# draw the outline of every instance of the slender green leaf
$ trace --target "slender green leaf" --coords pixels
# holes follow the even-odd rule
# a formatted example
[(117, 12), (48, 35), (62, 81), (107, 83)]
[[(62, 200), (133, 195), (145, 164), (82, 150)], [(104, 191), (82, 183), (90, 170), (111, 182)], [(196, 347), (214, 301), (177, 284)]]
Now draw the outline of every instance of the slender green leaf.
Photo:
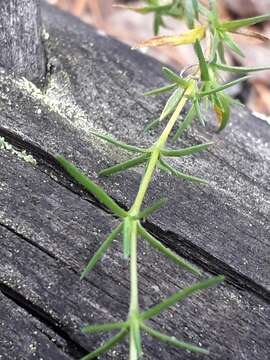
[(81, 331), (86, 334), (92, 333), (107, 332), (117, 329), (120, 329), (127, 328), (129, 324), (128, 322), (118, 322), (114, 323), (110, 323), (100, 324), (89, 325), (82, 328)]
[(208, 143), (193, 146), (181, 149), (175, 150), (165, 149), (161, 151), (162, 155), (170, 157), (179, 157), (194, 154), (202, 151), (208, 149), (209, 146), (213, 144), (212, 142)]
[(221, 86), (220, 86), (208, 91), (204, 91), (199, 94), (201, 96), (206, 96), (217, 93), (235, 85), (241, 82), (248, 80), (251, 77), (249, 76), (245, 76), (240, 78), (239, 78), (235, 80), (225, 84)]
[(231, 66), (223, 64), (213, 63), (211, 65), (223, 71), (235, 73), (244, 73), (255, 72), (259, 71), (270, 70), (270, 66), (252, 67), (251, 67)]
[(209, 16), (210, 12), (207, 8), (198, 1), (197, 1), (199, 12), (203, 15), (207, 17)]
[(170, 84), (166, 86), (160, 88), (154, 89), (143, 94), (145, 96), (151, 96), (161, 94), (169, 91), (175, 88), (178, 85), (175, 83), (171, 84)]
[(149, 154), (145, 154), (140, 156), (124, 162), (105, 169), (99, 172), (99, 175), (102, 176), (108, 176), (115, 173), (120, 172), (139, 165), (146, 161), (149, 156)]
[(158, 167), (162, 170), (178, 178), (179, 178), (197, 183), (204, 184), (208, 184), (208, 182), (206, 180), (189, 175), (182, 173), (176, 170), (166, 162), (165, 161), (160, 159), (159, 162)]
[(153, 29), (154, 31), (154, 35), (158, 35), (159, 33), (160, 26), (162, 25), (162, 20), (161, 16), (157, 11), (154, 16), (154, 25)]
[(160, 117), (160, 121), (164, 120), (169, 114), (173, 112), (181, 99), (183, 95), (183, 91), (181, 89), (177, 88), (170, 97), (167, 102), (164, 108)]
[(217, 4), (216, 0), (208, 0), (210, 7), (211, 13), (214, 14), (214, 15), (217, 19), (218, 15)]
[(124, 329), (119, 332), (119, 333), (112, 337), (106, 342), (101, 346), (94, 351), (90, 353), (79, 360), (89, 360), (94, 359), (103, 354), (112, 348), (122, 340), (127, 334), (128, 333), (126, 329)]
[(245, 56), (242, 51), (236, 43), (232, 38), (232, 37), (225, 33), (224, 32), (222, 37), (227, 46), (234, 52), (240, 56), (242, 57), (246, 57)]
[(196, 112), (195, 111), (195, 107), (192, 105), (187, 114), (185, 118), (180, 124), (180, 125), (175, 134), (173, 138), (174, 142), (175, 141), (182, 136), (182, 135), (185, 131), (190, 125), (195, 116)]
[(158, 125), (160, 124), (160, 118), (157, 118), (151, 121), (145, 126), (144, 131), (146, 132), (152, 129)]
[(212, 62), (216, 59), (217, 55), (218, 47), (219, 47), (220, 39), (219, 35), (217, 31), (214, 31), (214, 34), (212, 40), (211, 52), (209, 61), (210, 63)]
[(198, 0), (192, 0), (192, 3), (194, 11), (194, 15), (197, 20), (199, 19), (199, 5)]
[(194, 293), (196, 293), (202, 290), (218, 284), (224, 281), (225, 277), (221, 275), (219, 276), (213, 277), (209, 279), (198, 282), (189, 287), (185, 288), (174, 294), (160, 303), (146, 311), (141, 314), (141, 318), (143, 321), (147, 320), (160, 313), (166, 310), (170, 307), (174, 305), (179, 301), (183, 300), (189, 296)]
[(175, 263), (181, 267), (191, 272), (196, 275), (200, 276), (201, 274), (199, 270), (174, 252), (170, 249), (166, 247), (159, 241), (148, 232), (145, 230), (141, 224), (139, 224), (139, 232), (143, 238), (145, 238), (149, 243), (149, 244), (162, 253), (170, 259)]
[(200, 122), (204, 127), (205, 125), (205, 121), (200, 109), (200, 105), (198, 100), (196, 100), (194, 101), (194, 105), (196, 113), (196, 114)]
[(196, 54), (198, 58), (199, 62), (201, 76), (201, 80), (204, 81), (209, 81), (210, 79), (208, 69), (208, 65), (206, 62), (199, 40), (197, 39), (194, 46)]
[(112, 198), (108, 196), (102, 188), (97, 185), (87, 177), (83, 174), (72, 164), (62, 156), (58, 155), (56, 159), (67, 172), (79, 183), (89, 192), (95, 196), (99, 201), (110, 209), (114, 213), (120, 217), (123, 217), (127, 216), (127, 212), (120, 207)]
[(96, 263), (100, 260), (111, 244), (112, 242), (122, 230), (123, 226), (123, 223), (121, 223), (114, 229), (102, 244), (91, 259), (83, 271), (80, 277), (81, 280), (95, 267)]
[(130, 246), (132, 227), (132, 221), (130, 217), (126, 217), (124, 220), (123, 231), (123, 254), (125, 259), (129, 258), (130, 254)]
[(189, 83), (188, 81), (182, 78), (175, 73), (173, 71), (166, 67), (163, 67), (162, 70), (165, 76), (170, 80), (177, 84), (184, 89), (186, 89), (188, 87)]
[(223, 130), (226, 126), (230, 118), (230, 98), (222, 92), (221, 93), (215, 94), (214, 99), (215, 102), (214, 109), (217, 115), (218, 120), (219, 124), (219, 128), (218, 130), (219, 132)]
[(219, 41), (218, 46), (218, 52), (220, 60), (222, 63), (226, 64), (225, 52), (224, 48), (223, 43), (222, 41)]
[(137, 217), (138, 220), (147, 218), (148, 216), (154, 212), (162, 207), (167, 201), (167, 199), (166, 198), (162, 198), (158, 200), (157, 200), (153, 205), (140, 212), (138, 216)]
[(165, 12), (170, 10), (171, 6), (171, 4), (167, 4), (169, 5), (153, 5), (142, 7), (132, 6), (126, 5), (128, 6), (123, 5), (117, 6), (119, 7), (137, 12), (141, 14), (147, 14), (152, 12), (156, 13), (160, 13)]
[(268, 13), (266, 14), (254, 17), (244, 19), (228, 21), (224, 22), (220, 25), (220, 29), (224, 31), (233, 31), (238, 29), (242, 27), (254, 25), (268, 20), (270, 19), (270, 13)]
[(209, 351), (200, 347), (184, 342), (178, 340), (174, 337), (168, 336), (155, 330), (152, 328), (144, 324), (140, 325), (144, 331), (150, 335), (160, 340), (161, 341), (178, 348), (192, 352), (197, 353), (205, 354), (209, 354)]
[(194, 28), (194, 20), (195, 16), (194, 11), (194, 1), (192, 0), (185, 0), (185, 14), (187, 19), (187, 23), (189, 28), (190, 29)]
[(100, 134), (96, 132), (92, 131), (90, 131), (90, 133), (97, 137), (101, 138), (101, 139), (106, 141), (118, 147), (126, 150), (131, 152), (140, 153), (144, 153), (145, 151), (145, 149), (131, 145), (126, 144), (111, 137), (111, 136)]

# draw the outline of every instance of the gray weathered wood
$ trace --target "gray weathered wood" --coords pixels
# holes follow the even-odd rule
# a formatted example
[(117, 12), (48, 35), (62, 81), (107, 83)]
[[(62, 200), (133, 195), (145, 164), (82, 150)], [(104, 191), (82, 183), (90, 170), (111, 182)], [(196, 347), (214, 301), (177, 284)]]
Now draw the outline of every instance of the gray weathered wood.
[[(127, 264), (121, 258), (121, 243), (116, 241), (114, 247), (94, 271), (87, 281), (78, 282), (79, 273), (88, 259), (116, 222), (91, 196), (81, 189), (55, 162), (52, 154), (63, 153), (93, 179), (103, 185), (111, 195), (126, 207), (131, 205), (139, 184), (142, 168), (102, 180), (96, 177), (99, 169), (128, 157), (124, 152), (118, 151), (91, 136), (88, 131), (93, 128), (111, 133), (129, 143), (151, 144), (157, 136), (156, 131), (142, 137), (142, 131), (146, 121), (157, 115), (164, 102), (164, 98), (147, 101), (140, 93), (163, 83), (159, 63), (136, 52), (114, 40), (97, 34), (95, 30), (69, 16), (45, 6), (43, 10), (43, 22), (49, 37), (45, 44), (50, 70), (47, 87), (42, 92), (31, 83), (23, 79), (0, 75), (0, 134), (16, 147), (30, 152), (38, 161), (36, 169), (6, 152), (0, 151), (1, 206), (0, 213), (0, 284), (5, 295), (16, 299), (23, 309), (32, 304), (31, 314), (47, 322), (74, 350), (66, 352), (75, 359), (97, 346), (104, 336), (83, 336), (78, 329), (85, 323), (125, 318), (128, 310), (129, 285)], [(174, 162), (176, 166), (197, 176), (206, 176), (211, 184), (206, 187), (185, 183), (156, 173), (145, 204), (163, 195), (169, 198), (168, 206), (152, 217), (146, 225), (158, 237), (178, 253), (206, 269), (205, 276), (210, 272), (226, 274), (230, 283), (192, 298), (156, 319), (154, 325), (160, 328), (164, 323), (167, 333), (175, 333), (185, 340), (200, 342), (212, 349), (210, 359), (269, 359), (269, 311), (270, 289), (269, 264), (269, 144), (270, 126), (253, 117), (246, 109), (237, 109), (233, 115), (232, 124), (224, 133), (217, 135), (210, 124), (206, 129), (194, 126), (178, 146), (215, 140), (217, 144), (208, 152), (197, 157)], [(194, 280), (142, 243), (140, 247), (140, 281), (141, 307), (145, 308)], [(197, 359), (201, 357), (179, 352), (167, 347), (158, 346), (148, 338), (144, 338), (146, 359), (157, 359), (157, 350), (161, 359)], [(126, 359), (126, 347), (120, 347), (115, 354), (111, 353), (107, 358)], [(12, 277), (7, 269), (15, 269)]]
[[(84, 324), (125, 319), (128, 311), (129, 293), (128, 264), (122, 259), (120, 238), (115, 241), (111, 249), (86, 281), (79, 282), (79, 275), (88, 259), (98, 247), (110, 230), (118, 222), (113, 217), (59, 184), (44, 172), (3, 152), (0, 156), (2, 192), (0, 194), (1, 207), (0, 228), (0, 282), (5, 284), (10, 291), (33, 304), (34, 309), (33, 313), (39, 313), (62, 332), (72, 345), (77, 344), (80, 354), (97, 346), (106, 336), (88, 336), (80, 334), (80, 329)], [(175, 333), (179, 338), (201, 344), (211, 349), (210, 359), (224, 359), (224, 354), (230, 359), (240, 360), (246, 354), (253, 359), (267, 359), (270, 355), (268, 343), (270, 327), (270, 309), (268, 304), (246, 290), (239, 290), (233, 286), (227, 284), (203, 292), (198, 296), (193, 296), (154, 319), (153, 326), (164, 329), (169, 334)], [(178, 289), (195, 281), (195, 278), (172, 264), (141, 241), (139, 248), (139, 263), (140, 305), (143, 310), (158, 302)], [(191, 360), (204, 358), (185, 353), (157, 343), (144, 336), (145, 359), (180, 359)], [(103, 358), (126, 359), (127, 348), (122, 345), (115, 354), (111, 353)]]
[[(28, 140), (37, 144), (51, 154), (62, 153), (103, 186), (115, 198), (127, 207), (132, 204), (142, 171), (138, 169), (104, 179), (98, 179), (96, 175), (99, 170), (128, 156), (90, 135), (89, 130), (93, 128), (104, 130), (129, 143), (152, 144), (157, 136), (156, 132), (142, 136), (145, 123), (157, 114), (164, 102), (158, 98), (147, 100), (140, 94), (150, 88), (162, 84), (159, 63), (138, 53), (111, 39), (99, 35), (92, 29), (76, 20), (47, 9), (44, 13), (43, 21), (50, 36), (47, 45), (52, 71), (46, 92), (43, 94), (26, 82), (13, 83), (3, 79), (0, 92), (6, 94), (6, 87), (13, 89), (10, 95), (17, 104), (19, 112), (3, 98), (3, 107), (0, 116), (2, 126), (13, 132), (17, 129)], [(193, 175), (204, 177), (210, 181), (209, 187), (186, 183), (159, 173), (155, 176), (146, 201), (150, 202), (162, 195), (168, 197), (168, 206), (151, 218), (152, 229), (166, 242), (176, 250), (196, 259), (216, 272), (220, 269), (240, 285), (249, 287), (265, 298), (270, 299), (269, 246), (269, 223), (270, 197), (269, 192), (270, 148), (269, 144), (270, 126), (254, 117), (247, 110), (239, 108), (233, 112), (232, 123), (222, 134), (216, 134), (211, 124), (205, 129), (196, 125), (177, 146), (213, 141), (217, 144), (204, 154), (174, 161), (176, 167)], [(29, 123), (33, 108), (36, 115)]]
[[(69, 360), (73, 358), (67, 354), (68, 348), (66, 341), (47, 326), (31, 315), (25, 310), (7, 297), (2, 293), (3, 289), (3, 285), (1, 283), (0, 292), (0, 307), (1, 311), (0, 320), (0, 329), (1, 333), (0, 348), (0, 358), (3, 359), (50, 359)], [(10, 241), (14, 241), (14, 237), (1, 229), (1, 236), (4, 235), (9, 237)], [(11, 274), (13, 269), (8, 269)]]
[(41, 38), (41, 33), (40, 0), (0, 0), (0, 66), (7, 70), (9, 72), (26, 77), (30, 80), (39, 81), (43, 79), (45, 75), (45, 54)]

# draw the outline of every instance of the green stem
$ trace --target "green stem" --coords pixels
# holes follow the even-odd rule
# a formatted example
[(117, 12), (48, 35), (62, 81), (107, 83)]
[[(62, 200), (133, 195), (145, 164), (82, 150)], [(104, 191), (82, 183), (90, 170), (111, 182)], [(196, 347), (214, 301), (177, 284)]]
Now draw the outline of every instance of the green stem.
[[(137, 195), (129, 213), (132, 218), (133, 216), (132, 223), (130, 246), (130, 301), (129, 320), (131, 325), (129, 329), (132, 329), (132, 321), (137, 321), (139, 314), (138, 287), (137, 264), (137, 240), (138, 220), (133, 219), (138, 217), (143, 201), (159, 159), (161, 151), (163, 148), (177, 119), (183, 108), (188, 100), (188, 96), (192, 94), (195, 85), (195, 81), (190, 81), (190, 84), (185, 91), (174, 112), (161, 135), (153, 147), (153, 149), (144, 175), (141, 182)], [(130, 343), (129, 360), (137, 360), (139, 356), (132, 330), (130, 330)]]
[(186, 103), (188, 100), (188, 96), (192, 94), (195, 86), (195, 82), (191, 80), (189, 85), (185, 91), (175, 110), (166, 126), (161, 135), (153, 147), (153, 150), (151, 155), (144, 175), (141, 182), (138, 193), (130, 212), (131, 216), (137, 216), (139, 212), (146, 193), (156, 167), (157, 163), (159, 159), (161, 150), (164, 146), (170, 134), (170, 133)]
[[(131, 286), (130, 295), (130, 311), (129, 309), (130, 322), (134, 321), (134, 317), (138, 317), (139, 312), (138, 289), (138, 283), (137, 260), (137, 228), (138, 220), (132, 220), (131, 238), (130, 245), (130, 288)], [(138, 358), (137, 350), (135, 340), (132, 332), (130, 329), (130, 347), (129, 360), (137, 360)], [(129, 327), (132, 329), (132, 326)]]

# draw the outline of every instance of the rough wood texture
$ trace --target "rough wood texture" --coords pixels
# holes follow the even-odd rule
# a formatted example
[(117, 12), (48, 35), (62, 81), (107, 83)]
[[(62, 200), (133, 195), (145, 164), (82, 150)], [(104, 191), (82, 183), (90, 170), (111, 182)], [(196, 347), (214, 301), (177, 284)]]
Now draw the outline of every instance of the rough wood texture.
[(45, 54), (41, 38), (41, 33), (40, 0), (0, 0), (0, 66), (9, 72), (13, 73), (17, 76), (24, 76), (30, 80), (39, 81), (45, 76)]
[[(163, 104), (163, 99), (153, 99), (150, 104), (139, 94), (162, 83), (159, 63), (136, 52), (114, 40), (99, 35), (92, 29), (69, 16), (44, 6), (43, 21), (49, 36), (46, 46), (50, 67), (46, 88), (42, 92), (25, 80), (17, 80), (0, 75), (0, 134), (18, 149), (26, 149), (38, 160), (36, 169), (7, 152), (0, 151), (1, 179), (0, 203), (0, 286), (2, 293), (64, 340), (60, 351), (75, 359), (97, 346), (104, 337), (82, 335), (79, 329), (83, 324), (125, 318), (128, 310), (128, 268), (121, 256), (121, 244), (118, 238), (111, 250), (86, 281), (79, 282), (79, 274), (84, 265), (116, 222), (97, 202), (70, 179), (54, 161), (52, 154), (62, 153), (91, 177), (104, 186), (111, 195), (127, 208), (131, 204), (138, 186), (142, 170), (138, 169), (110, 178), (98, 179), (96, 175), (101, 168), (125, 158), (127, 155), (90, 136), (89, 131), (92, 127), (110, 132), (127, 142), (135, 143), (140, 139), (149, 145), (157, 135), (155, 131), (142, 138), (142, 130), (147, 120), (156, 115)], [(270, 126), (251, 116), (245, 109), (238, 109), (234, 112), (232, 124), (221, 136), (215, 133), (211, 124), (205, 129), (194, 127), (178, 146), (213, 140), (218, 144), (200, 157), (176, 161), (175, 165), (197, 176), (207, 176), (211, 184), (206, 187), (185, 183), (159, 174), (155, 176), (146, 203), (163, 195), (170, 197), (162, 217), (159, 212), (145, 225), (170, 247), (203, 268), (207, 277), (210, 272), (227, 274), (228, 282), (216, 289), (209, 290), (191, 298), (156, 318), (153, 325), (158, 328), (165, 324), (166, 332), (177, 334), (179, 338), (201, 344), (211, 349), (210, 359), (253, 359), (264, 360), (270, 357), (269, 336), (270, 332), (269, 221), (269, 144)], [(140, 300), (142, 308), (146, 308), (180, 288), (195, 280), (141, 242), (140, 247)], [(156, 343), (144, 336), (145, 359), (179, 359), (192, 360), (205, 358), (180, 352)], [(103, 358), (126, 359), (126, 348), (124, 344)], [(52, 360), (60, 358), (58, 346), (50, 356)], [(30, 351), (24, 358), (32, 359)]]

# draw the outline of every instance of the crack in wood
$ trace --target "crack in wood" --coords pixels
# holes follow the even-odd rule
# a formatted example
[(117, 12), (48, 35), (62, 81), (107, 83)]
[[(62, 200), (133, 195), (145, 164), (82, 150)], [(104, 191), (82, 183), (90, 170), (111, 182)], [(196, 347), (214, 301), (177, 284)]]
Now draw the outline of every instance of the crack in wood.
[(78, 343), (72, 339), (70, 337), (65, 330), (61, 324), (42, 309), (28, 300), (19, 293), (5, 284), (0, 282), (0, 290), (4, 296), (11, 300), (35, 318), (52, 330), (60, 337), (66, 341), (67, 345), (66, 353), (72, 357), (77, 358), (86, 355), (89, 351), (83, 347)]
[[(191, 260), (197, 265), (211, 273), (218, 274), (222, 274), (226, 275), (227, 281), (240, 289), (244, 289), (253, 292), (259, 297), (270, 303), (270, 291), (243, 274), (236, 271), (229, 265), (221, 260), (213, 256), (187, 239), (181, 237), (177, 234), (173, 232), (165, 232), (159, 227), (153, 223), (146, 221), (144, 225), (155, 237), (178, 254), (187, 259)], [(0, 126), (0, 136), (4, 137), (14, 146), (20, 149), (25, 149), (37, 159), (38, 163), (37, 168), (59, 184), (74, 193), (82, 197), (84, 200), (89, 202), (96, 207), (112, 215), (106, 208), (86, 191), (67, 174), (61, 167), (52, 155), (43, 149), (18, 135)], [(30, 244), (37, 247), (51, 257), (59, 261), (59, 259), (45, 249), (40, 247), (28, 239), (19, 234), (17, 234)], [(3, 224), (1, 224), (9, 230), (15, 232), (11, 228)], [(127, 210), (124, 204), (118, 202), (120, 206)]]

